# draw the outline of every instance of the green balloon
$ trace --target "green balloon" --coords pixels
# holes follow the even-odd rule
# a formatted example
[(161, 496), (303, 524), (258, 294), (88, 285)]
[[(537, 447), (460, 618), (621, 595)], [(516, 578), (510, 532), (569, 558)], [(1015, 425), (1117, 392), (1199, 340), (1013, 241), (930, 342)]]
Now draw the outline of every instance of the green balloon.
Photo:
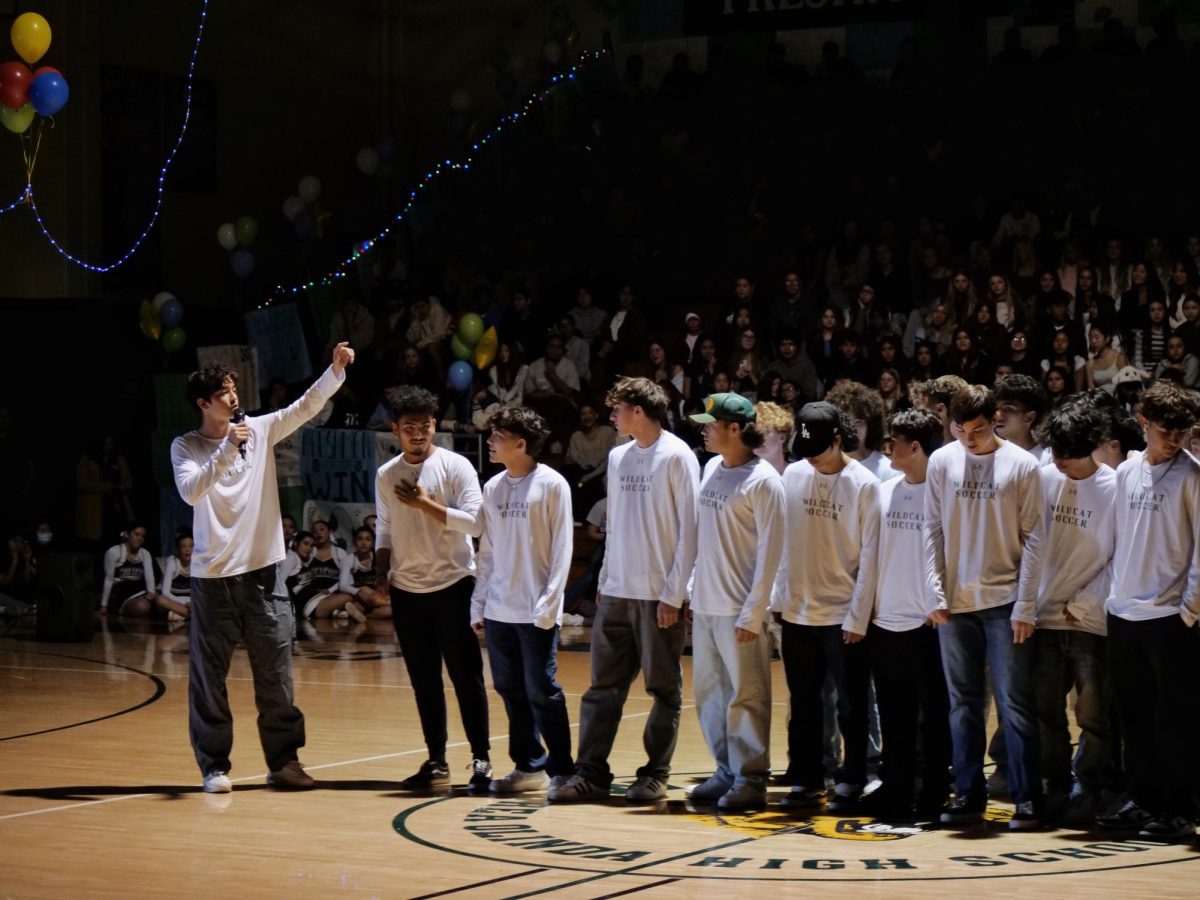
[(481, 317), (474, 313), (468, 313), (461, 318), (457, 335), (466, 347), (473, 348), (484, 334), (485, 326)]
[(463, 343), (457, 334), (451, 336), (450, 343), (450, 347), (453, 354), (457, 359), (464, 360), (469, 360), (472, 354), (472, 349)]
[(175, 352), (181, 349), (184, 345), (186, 341), (186, 335), (183, 328), (176, 326), (165, 331), (162, 338), (162, 342), (165, 350), (169, 353)]
[(19, 108), (13, 109), (0, 104), (0, 124), (12, 132), (20, 134), (25, 132), (33, 121), (35, 113), (34, 107), (29, 102)]
[(250, 246), (256, 238), (258, 233), (258, 224), (254, 217), (245, 215), (238, 218), (234, 225), (234, 232), (238, 243), (245, 247)]

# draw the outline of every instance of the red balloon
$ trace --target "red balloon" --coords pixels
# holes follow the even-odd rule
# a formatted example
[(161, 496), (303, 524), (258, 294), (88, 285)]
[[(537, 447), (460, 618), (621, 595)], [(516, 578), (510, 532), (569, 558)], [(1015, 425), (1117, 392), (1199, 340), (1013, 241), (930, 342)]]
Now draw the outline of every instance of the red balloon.
[(32, 80), (32, 75), (28, 67), (21, 62), (12, 61), (0, 64), (0, 102), (12, 109), (18, 109), (28, 103), (28, 89)]
[(52, 73), (62, 77), (61, 71), (52, 66), (42, 66), (32, 72), (32, 79), (36, 79), (40, 75), (46, 73)]

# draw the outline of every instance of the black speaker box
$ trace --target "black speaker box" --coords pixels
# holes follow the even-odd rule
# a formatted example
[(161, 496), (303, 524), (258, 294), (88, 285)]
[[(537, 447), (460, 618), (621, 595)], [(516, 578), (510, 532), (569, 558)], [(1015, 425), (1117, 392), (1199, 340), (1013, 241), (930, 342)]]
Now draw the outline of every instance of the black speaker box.
[(94, 561), (90, 555), (79, 553), (54, 553), (39, 559), (35, 584), (37, 603), (36, 637), (39, 642), (86, 642), (92, 640), (95, 632), (94, 611), (96, 594), (94, 584)]

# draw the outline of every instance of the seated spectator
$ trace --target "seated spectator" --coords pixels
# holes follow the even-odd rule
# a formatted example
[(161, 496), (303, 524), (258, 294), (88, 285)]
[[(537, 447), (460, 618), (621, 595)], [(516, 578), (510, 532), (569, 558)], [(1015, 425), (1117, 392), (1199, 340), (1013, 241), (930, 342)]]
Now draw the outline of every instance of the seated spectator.
[(857, 332), (845, 328), (839, 335), (838, 344), (839, 354), (832, 367), (831, 376), (826, 385), (827, 390), (837, 382), (847, 380), (862, 383), (872, 383), (875, 379), (875, 368), (871, 361), (866, 358), (861, 337)]
[(758, 343), (757, 335), (753, 328), (746, 328), (739, 336), (737, 347), (730, 357), (725, 368), (730, 372), (734, 391), (750, 399), (754, 398), (758, 382), (767, 367)]
[(579, 428), (571, 434), (565, 455), (562, 473), (571, 485), (573, 510), (587, 510), (605, 493), (608, 455), (616, 440), (616, 432), (609, 425), (601, 424), (598, 410), (591, 402), (585, 402), (579, 406)]
[(902, 374), (908, 369), (908, 363), (901, 353), (901, 340), (894, 335), (890, 334), (884, 336), (877, 341), (875, 348), (875, 362), (880, 369), (888, 368)]
[(1160, 379), (1166, 376), (1168, 372), (1176, 372), (1178, 382), (1188, 388), (1196, 388), (1200, 382), (1200, 359), (1187, 351), (1183, 338), (1178, 335), (1173, 335), (1167, 339), (1166, 357), (1158, 363), (1154, 373), (1155, 379)]
[(426, 297), (420, 297), (413, 302), (411, 309), (411, 318), (406, 334), (407, 342), (426, 354), (440, 367), (443, 359), (443, 344), (451, 335), (453, 328), (452, 318), (436, 295), (431, 294)]
[(987, 299), (992, 303), (996, 314), (995, 318), (1003, 326), (1011, 330), (1015, 327), (1024, 327), (1029, 318), (1025, 304), (1011, 286), (1007, 275), (1000, 272), (994, 272), (989, 276)]
[[(838, 358), (838, 339), (840, 332), (845, 326), (845, 318), (841, 310), (833, 306), (827, 306), (821, 312), (816, 333), (806, 343), (807, 356), (813, 366), (822, 386), (819, 393), (823, 395), (824, 385), (829, 383)], [(782, 373), (786, 379), (790, 377), (786, 370), (772, 363), (771, 367)], [(802, 384), (804, 380), (796, 379)]]
[(529, 365), (526, 382), (526, 396), (543, 395), (557, 395), (571, 400), (577, 395), (581, 387), (579, 374), (574, 364), (565, 357), (565, 346), (561, 337), (555, 335), (545, 339), (545, 355)]
[(190, 617), (190, 565), (194, 544), (191, 532), (187, 528), (176, 531), (174, 552), (165, 560), (161, 589), (156, 599), (157, 605), (171, 615), (186, 619)]
[(544, 346), (549, 330), (548, 324), (537, 304), (531, 291), (522, 285), (512, 288), (510, 300), (511, 307), (504, 316), (500, 330), (502, 338), (520, 347), (525, 358), (531, 358), (539, 347)]
[(814, 302), (809, 302), (804, 294), (801, 276), (796, 272), (790, 271), (785, 274), (783, 292), (771, 305), (768, 329), (777, 342), (782, 334), (789, 333), (801, 338), (816, 330), (818, 322), (819, 309)]
[[(784, 381), (792, 381), (799, 385), (802, 393), (806, 398), (805, 402), (818, 400), (823, 394), (823, 383), (811, 358), (802, 351), (799, 337), (796, 332), (784, 330), (777, 336), (777, 356), (766, 364), (766, 368), (779, 374)], [(836, 311), (831, 311), (835, 317), (839, 315)]]
[(503, 340), (499, 345), (493, 365), (488, 369), (489, 384), (484, 392), (476, 393), (475, 402), (486, 408), (494, 403), (498, 403), (504, 406), (518, 406), (522, 405), (528, 379), (528, 366), (524, 364), (520, 348)]
[(1086, 362), (1082, 357), (1072, 354), (1070, 350), (1070, 337), (1064, 332), (1057, 332), (1051, 340), (1051, 349), (1049, 353), (1041, 362), (1042, 373), (1048, 372), (1053, 367), (1059, 367), (1071, 374), (1071, 393), (1083, 390), (1086, 382)]
[(1069, 321), (1069, 309), (1072, 299), (1071, 295), (1062, 287), (1057, 270), (1052, 267), (1043, 267), (1038, 274), (1038, 281), (1037, 286), (1033, 293), (1032, 303), (1036, 320), (1041, 321), (1056, 317), (1053, 311), (1055, 306), (1061, 306), (1063, 310), (1063, 318)]
[(1112, 380), (1118, 372), (1128, 364), (1125, 354), (1114, 348), (1112, 329), (1103, 321), (1093, 321), (1089, 330), (1089, 341), (1090, 355), (1085, 364), (1085, 384), (1088, 389), (1102, 389), (1110, 394), (1116, 390)]
[(348, 341), (353, 348), (370, 348), (375, 340), (375, 320), (355, 289), (348, 292), (340, 297), (329, 321), (329, 336), (323, 354), (330, 357), (336, 344)]
[(957, 327), (953, 334), (953, 347), (943, 356), (943, 370), (946, 374), (957, 375), (969, 384), (990, 385), (993, 379), (992, 363), (990, 357), (976, 346), (972, 332), (964, 327)]
[(103, 558), (103, 585), (100, 600), (100, 614), (135, 616), (148, 616), (156, 600), (155, 577), (152, 555), (144, 548), (146, 528), (141, 524), (133, 520), (121, 534), (121, 542), (108, 549)]
[(953, 270), (952, 275), (945, 294), (941, 301), (941, 305), (945, 307), (954, 322), (970, 322), (974, 320), (976, 308), (979, 304), (974, 285), (967, 270), (961, 267)]
[(806, 403), (810, 402), (806, 397), (803, 387), (796, 381), (788, 379), (783, 381), (780, 390), (780, 406), (794, 414)]
[(892, 368), (882, 368), (877, 381), (876, 392), (880, 399), (883, 409), (883, 415), (885, 424), (889, 421), (892, 414), (912, 407), (911, 403), (906, 393), (905, 386), (898, 371)]
[(579, 287), (576, 303), (568, 312), (573, 321), (576, 334), (588, 343), (589, 347), (594, 349), (597, 345), (597, 338), (601, 337), (607, 315), (604, 310), (595, 306), (593, 295), (588, 287)]
[(1133, 331), (1134, 338), (1133, 351), (1133, 365), (1150, 372), (1165, 357), (1167, 340), (1172, 333), (1168, 323), (1165, 301), (1155, 298), (1147, 304), (1146, 319), (1140, 327)]
[(667, 381), (673, 384), (676, 390), (682, 394), (686, 393), (687, 383), (685, 368), (679, 361), (668, 352), (666, 343), (658, 340), (652, 340), (649, 345), (647, 355), (649, 376), (654, 382)]
[(334, 609), (343, 608), (349, 617), (361, 623), (368, 618), (391, 618), (391, 603), (389, 593), (376, 590), (377, 578), (375, 559), (375, 531), (364, 524), (354, 531), (354, 552), (344, 554), (340, 566), (340, 578), (337, 592), (329, 598), (329, 605)]
[(978, 305), (969, 326), (973, 331), (975, 341), (982, 351), (988, 354), (991, 358), (996, 359), (1007, 354), (1009, 342), (1009, 335), (1005, 328), (995, 320), (994, 310), (990, 303), (985, 302)]
[(909, 316), (902, 342), (903, 349), (908, 357), (914, 358), (916, 354), (916, 345), (921, 342), (931, 344), (935, 350), (935, 355), (940, 356), (949, 350), (952, 344), (954, 326), (950, 319), (948, 309), (943, 303), (936, 303), (922, 310), (916, 310)]
[(699, 349), (689, 370), (688, 383), (690, 390), (690, 399), (701, 399), (713, 392), (711, 388), (713, 377), (720, 367), (717, 357), (717, 347), (715, 339), (705, 335), (699, 342)]
[(297, 532), (296, 523), (294, 517), (289, 514), (285, 513), (281, 515), (281, 526), (285, 547), (285, 551), (291, 549)]
[(849, 310), (849, 327), (861, 335), (868, 346), (873, 346), (877, 340), (892, 332), (892, 324), (889, 310), (884, 301), (878, 297), (875, 288), (868, 279), (858, 289), (856, 300)]
[[(1048, 355), (1052, 346), (1054, 337), (1059, 333), (1065, 333), (1069, 339), (1069, 347), (1072, 355), (1082, 357), (1086, 352), (1086, 344), (1084, 335), (1077, 323), (1072, 322), (1069, 313), (1069, 296), (1061, 290), (1056, 292), (1046, 301), (1048, 305), (1044, 315), (1039, 316), (1034, 348), (1039, 354)], [(1042, 277), (1049, 277), (1047, 272)]]
[(763, 375), (759, 382), (755, 402), (764, 401), (778, 404), (782, 400), (781, 393), (784, 379), (778, 372), (768, 369)]
[(332, 542), (332, 534), (329, 523), (321, 519), (312, 521), (311, 550), (305, 569), (312, 592), (300, 610), (301, 618), (331, 618), (337, 611), (345, 609), (347, 602), (344, 598), (338, 601), (338, 588), (341, 578), (341, 567), (346, 553)]
[(581, 383), (585, 385), (591, 382), (590, 360), (591, 352), (590, 345), (582, 338), (574, 333), (574, 318), (569, 314), (565, 314), (559, 317), (557, 325), (557, 333), (564, 343), (564, 356), (573, 363), (578, 373)]
[(597, 355), (604, 363), (605, 373), (603, 377), (599, 376), (594, 380), (596, 385), (606, 384), (606, 379), (614, 379), (624, 371), (625, 363), (638, 356), (646, 341), (647, 327), (645, 316), (637, 304), (637, 296), (632, 285), (624, 284), (618, 294), (618, 308), (606, 325)]
[(1177, 334), (1183, 338), (1188, 353), (1200, 356), (1200, 298), (1193, 296), (1188, 296), (1183, 299), (1180, 305), (1182, 319), (1179, 325), (1173, 328), (1172, 334)]
[(17, 531), (8, 537), (6, 555), (0, 562), (0, 615), (15, 617), (22, 615), (29, 611), (33, 602), (36, 564), (31, 547), (25, 537)]
[(1196, 300), (1198, 291), (1200, 291), (1200, 274), (1197, 270), (1196, 261), (1186, 255), (1172, 264), (1167, 292), (1169, 323), (1173, 329), (1177, 329), (1187, 320), (1182, 306), (1187, 299)]
[(683, 337), (676, 344), (677, 356), (688, 371), (699, 356), (699, 345), (703, 336), (702, 329), (702, 321), (700, 316), (692, 311), (685, 315), (685, 329)]
[(1043, 374), (1042, 383), (1046, 391), (1048, 409), (1053, 409), (1060, 405), (1075, 393), (1074, 388), (1074, 374), (1060, 366), (1052, 366)]
[(932, 380), (940, 375), (942, 371), (936, 345), (926, 341), (920, 341), (914, 347), (912, 363), (906, 376), (907, 382)]
[[(1161, 301), (1165, 310), (1165, 290), (1146, 262), (1140, 260), (1130, 268), (1130, 287), (1121, 294), (1117, 317), (1117, 321), (1123, 332), (1128, 333), (1144, 328), (1148, 316), (1149, 306), (1152, 301)], [(1156, 364), (1158, 360), (1154, 359), (1151, 363)]]

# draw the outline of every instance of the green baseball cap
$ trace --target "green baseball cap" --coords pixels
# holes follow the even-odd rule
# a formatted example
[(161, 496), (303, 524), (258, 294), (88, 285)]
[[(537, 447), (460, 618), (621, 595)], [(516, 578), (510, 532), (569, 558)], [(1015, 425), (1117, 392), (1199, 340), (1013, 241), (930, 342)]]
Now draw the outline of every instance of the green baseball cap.
[(690, 420), (698, 424), (706, 424), (719, 420), (743, 424), (755, 422), (757, 415), (753, 404), (745, 397), (736, 392), (710, 394), (705, 401), (705, 413), (689, 415)]

